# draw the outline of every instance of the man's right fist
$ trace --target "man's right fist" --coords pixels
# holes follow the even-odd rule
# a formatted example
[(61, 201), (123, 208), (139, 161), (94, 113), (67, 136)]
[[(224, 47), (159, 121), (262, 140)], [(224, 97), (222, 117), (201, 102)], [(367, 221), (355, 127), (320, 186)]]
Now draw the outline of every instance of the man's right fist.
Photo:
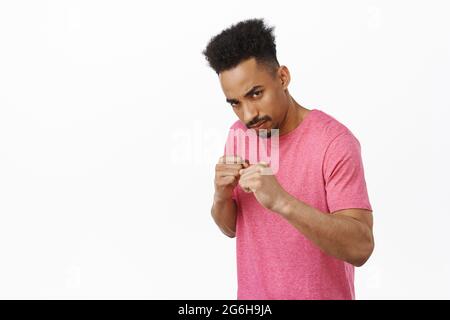
[(249, 163), (238, 156), (222, 156), (216, 165), (215, 170), (215, 193), (214, 198), (217, 200), (226, 200), (231, 199), (233, 194), (233, 189), (237, 186), (240, 177), (239, 170), (248, 167)]

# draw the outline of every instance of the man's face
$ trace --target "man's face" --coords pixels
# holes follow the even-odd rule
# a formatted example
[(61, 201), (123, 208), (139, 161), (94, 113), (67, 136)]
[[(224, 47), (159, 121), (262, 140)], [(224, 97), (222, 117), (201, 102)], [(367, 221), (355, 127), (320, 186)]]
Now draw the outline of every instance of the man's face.
[[(258, 134), (260, 129), (268, 129), (267, 137), (270, 137), (270, 129), (279, 129), (286, 115), (287, 107), (287, 96), (282, 77), (287, 75), (278, 69), (275, 78), (266, 67), (258, 64), (254, 57), (242, 62), (234, 68), (221, 72), (219, 75), (220, 82), (227, 101), (231, 106), (238, 117), (248, 128), (254, 127)], [(253, 126), (263, 122), (258, 128)]]

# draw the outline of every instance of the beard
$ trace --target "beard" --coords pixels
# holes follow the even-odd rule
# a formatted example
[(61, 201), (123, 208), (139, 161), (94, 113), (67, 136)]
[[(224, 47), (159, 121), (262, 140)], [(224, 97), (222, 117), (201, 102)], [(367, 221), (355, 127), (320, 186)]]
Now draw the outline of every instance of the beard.
[(260, 138), (268, 139), (272, 137), (273, 136), (275, 136), (279, 135), (279, 131), (278, 127), (274, 127), (276, 128), (259, 129), (257, 133)]
[(261, 129), (258, 131), (258, 135), (260, 138), (267, 139), (271, 137), (271, 130), (269, 129)]

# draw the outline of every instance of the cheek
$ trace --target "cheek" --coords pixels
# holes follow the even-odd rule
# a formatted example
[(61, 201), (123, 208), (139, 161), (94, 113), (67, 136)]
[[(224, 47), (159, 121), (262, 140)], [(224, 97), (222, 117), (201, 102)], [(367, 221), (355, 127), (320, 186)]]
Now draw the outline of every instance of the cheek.
[(283, 109), (281, 108), (279, 99), (277, 99), (277, 97), (272, 94), (273, 95), (268, 95), (263, 97), (261, 100), (261, 106), (263, 109), (263, 113), (266, 114), (271, 117), (274, 123), (278, 121), (281, 116), (281, 112), (279, 112)]
[(262, 113), (266, 114), (272, 117), (272, 116), (276, 114), (277, 110), (277, 99), (273, 95), (267, 94), (266, 94), (257, 102), (259, 106)]
[(233, 107), (233, 111), (241, 122), (245, 123), (245, 120), (243, 115), (241, 111), (241, 109), (234, 109)]

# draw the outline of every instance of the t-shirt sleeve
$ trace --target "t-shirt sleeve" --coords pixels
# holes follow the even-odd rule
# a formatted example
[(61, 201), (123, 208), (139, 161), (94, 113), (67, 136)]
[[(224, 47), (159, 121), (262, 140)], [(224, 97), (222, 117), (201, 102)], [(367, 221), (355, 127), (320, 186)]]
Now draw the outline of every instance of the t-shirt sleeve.
[(323, 170), (327, 200), (329, 211), (332, 213), (339, 210), (354, 208), (365, 209), (372, 211), (372, 208), (369, 199), (365, 180), (363, 164), (361, 156), (361, 150), (360, 143), (351, 132), (346, 132), (339, 135), (332, 140), (325, 151)]

